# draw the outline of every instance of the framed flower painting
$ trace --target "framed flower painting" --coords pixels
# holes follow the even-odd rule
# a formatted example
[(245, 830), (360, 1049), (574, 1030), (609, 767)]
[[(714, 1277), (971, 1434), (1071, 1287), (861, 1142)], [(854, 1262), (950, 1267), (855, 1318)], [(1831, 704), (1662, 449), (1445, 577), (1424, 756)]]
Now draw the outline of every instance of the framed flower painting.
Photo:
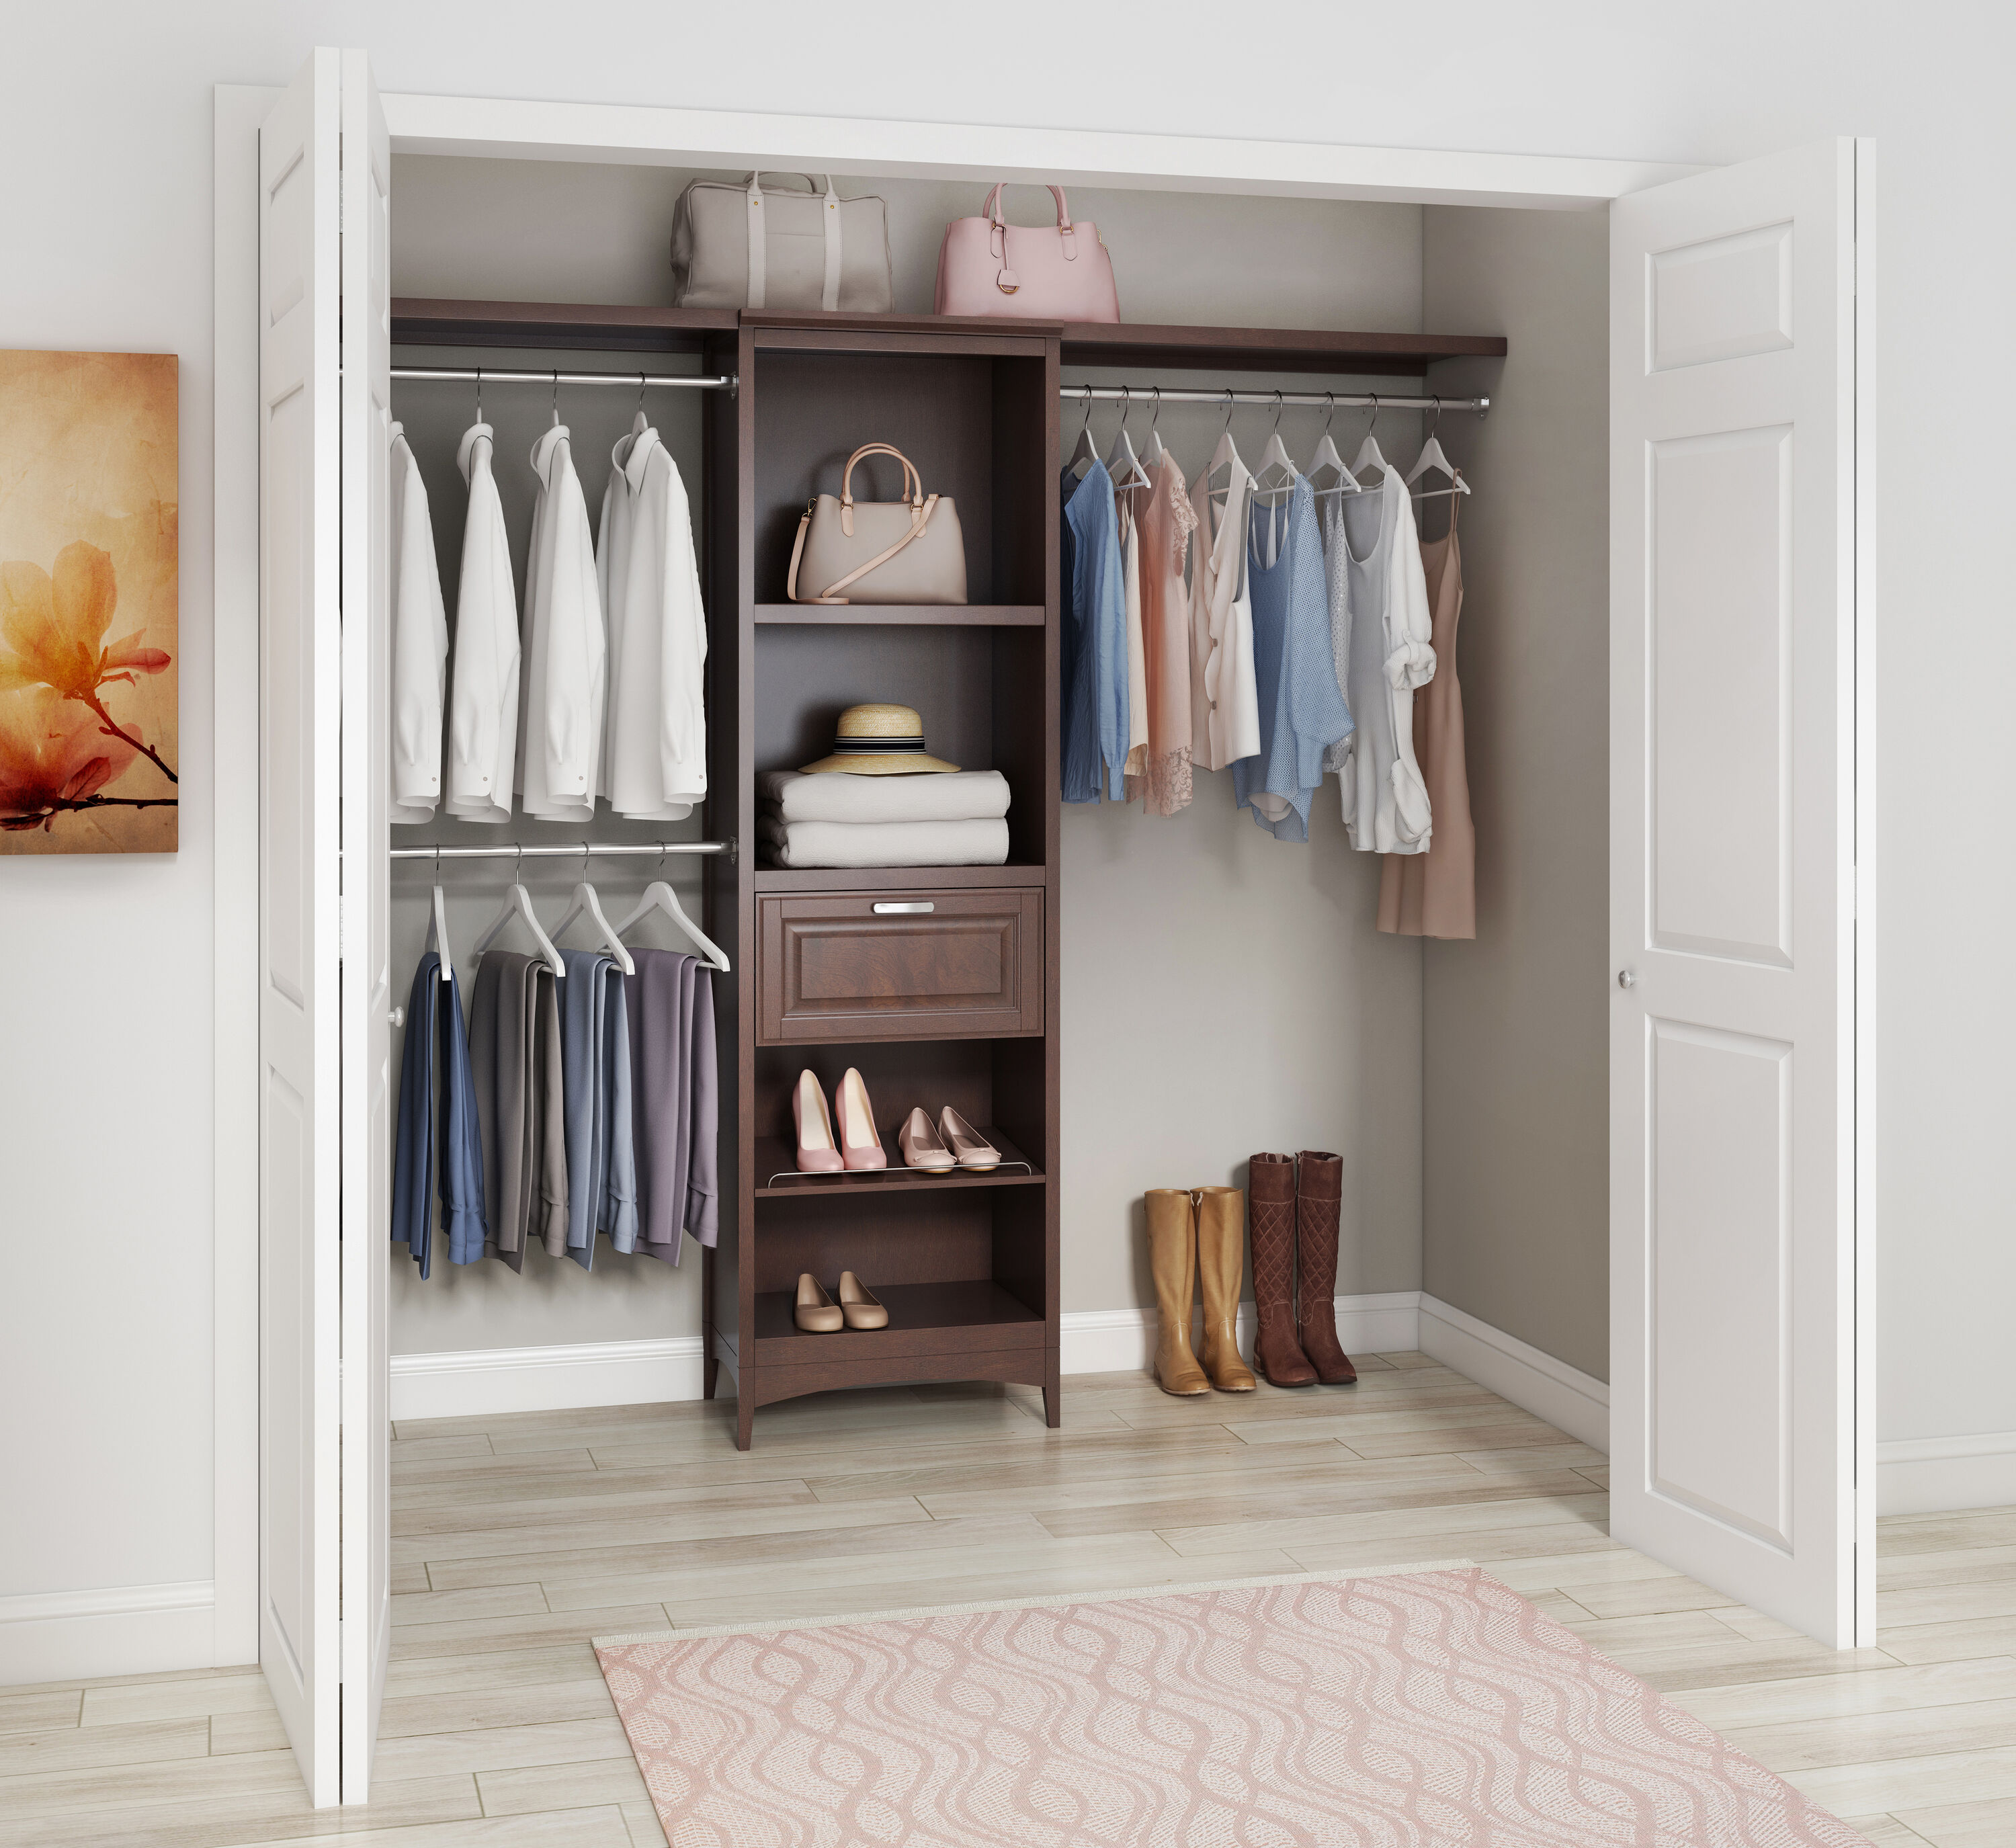
[(178, 365), (175, 355), (0, 351), (0, 853), (173, 852), (178, 845)]

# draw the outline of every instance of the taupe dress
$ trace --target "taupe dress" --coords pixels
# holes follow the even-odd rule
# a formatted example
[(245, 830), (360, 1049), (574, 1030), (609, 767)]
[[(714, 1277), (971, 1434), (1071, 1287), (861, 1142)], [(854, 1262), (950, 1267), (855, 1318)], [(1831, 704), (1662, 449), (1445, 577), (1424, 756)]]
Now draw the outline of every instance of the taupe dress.
[(1377, 923), (1383, 932), (1446, 938), (1474, 938), (1476, 934), (1474, 888), (1474, 833), (1468, 795), (1463, 711), (1456, 661), (1457, 629), (1462, 601), (1461, 564), (1455, 513), (1463, 496), (1452, 495), (1450, 528), (1443, 539), (1420, 544), (1431, 614), (1435, 677), (1414, 693), (1414, 747), (1435, 820), (1427, 852), (1384, 856)]

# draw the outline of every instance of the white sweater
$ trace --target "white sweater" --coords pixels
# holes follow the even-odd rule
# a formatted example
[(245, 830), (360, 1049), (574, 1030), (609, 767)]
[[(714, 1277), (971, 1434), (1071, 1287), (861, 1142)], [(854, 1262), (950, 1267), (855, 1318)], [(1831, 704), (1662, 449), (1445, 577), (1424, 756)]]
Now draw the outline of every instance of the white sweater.
[(492, 427), (480, 422), (466, 431), (458, 451), (458, 464), (470, 485), (455, 633), (455, 662), (449, 714), (450, 747), (445, 809), (466, 820), (502, 823), (509, 820), (516, 753), (520, 653), (514, 583), (504, 519), (491, 470)]

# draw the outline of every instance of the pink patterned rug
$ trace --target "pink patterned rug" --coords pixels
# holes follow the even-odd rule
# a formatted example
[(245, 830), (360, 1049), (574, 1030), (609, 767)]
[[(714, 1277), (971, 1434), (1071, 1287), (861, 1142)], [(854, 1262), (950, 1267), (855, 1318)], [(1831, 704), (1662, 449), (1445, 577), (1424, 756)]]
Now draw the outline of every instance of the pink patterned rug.
[(765, 1631), (745, 1628), (597, 1640), (604, 1674), (672, 1848), (1869, 1848), (1864, 1839), (1482, 1571), (1468, 1567), (1365, 1576), (1275, 1579), (1103, 1599), (893, 1613)]

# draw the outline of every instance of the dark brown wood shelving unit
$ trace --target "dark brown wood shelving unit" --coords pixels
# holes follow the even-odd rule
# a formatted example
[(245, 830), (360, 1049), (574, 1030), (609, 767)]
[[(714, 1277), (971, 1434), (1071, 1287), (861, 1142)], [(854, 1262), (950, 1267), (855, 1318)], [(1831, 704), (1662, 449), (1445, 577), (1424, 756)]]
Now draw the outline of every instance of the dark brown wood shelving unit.
[[(1505, 355), (1503, 337), (1267, 329), (1054, 323), (395, 298), (391, 333), (401, 344), (685, 356), (738, 387), (705, 394), (699, 523), (708, 625), (709, 835), (733, 837), (743, 851), (704, 862), (706, 929), (731, 952), (735, 974), (715, 987), (722, 1097), (722, 1237), (704, 1266), (706, 1392), (726, 1368), (737, 1395), (737, 1444), (748, 1447), (758, 1406), (807, 1392), (884, 1384), (980, 1378), (1039, 1386), (1050, 1425), (1060, 1422), (1058, 388), (1060, 366), (1420, 376), (1438, 360)], [(931, 750), (967, 768), (997, 768), (1011, 784), (1010, 863), (978, 867), (788, 871), (758, 863), (754, 776), (826, 755), (840, 710), (873, 699), (916, 707)], [(893, 442), (959, 510), (973, 603), (943, 609), (797, 605), (784, 597), (791, 538), (808, 499), (837, 489), (848, 454), (867, 441)], [(809, 1066), (829, 1093), (848, 1066), (862, 1071), (889, 1157), (910, 1108), (951, 1105), (1028, 1173), (796, 1176), (790, 1099), (800, 1070)], [(791, 1320), (796, 1277), (811, 1270), (830, 1288), (853, 1269), (890, 1309), (887, 1329), (805, 1335)], [(878, 459), (856, 475), (858, 495), (893, 498), (897, 475)], [(888, 902), (931, 908), (887, 915)]]

